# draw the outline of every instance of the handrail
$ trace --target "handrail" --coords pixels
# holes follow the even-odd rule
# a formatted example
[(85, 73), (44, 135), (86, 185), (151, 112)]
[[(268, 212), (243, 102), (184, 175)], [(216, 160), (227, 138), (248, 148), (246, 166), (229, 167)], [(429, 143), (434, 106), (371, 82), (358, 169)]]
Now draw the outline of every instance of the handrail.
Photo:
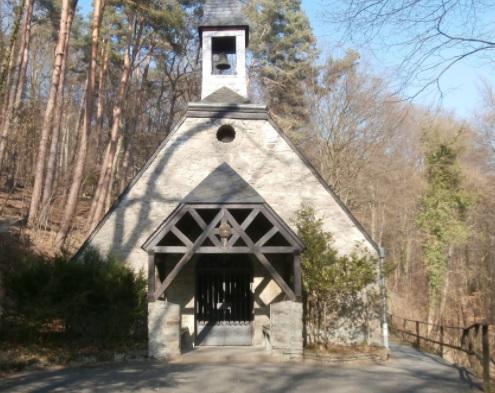
[[(421, 346), (421, 340), (440, 346), (440, 354), (443, 358), (443, 353), (444, 347), (450, 348), (467, 354), (473, 356), (480, 361), (483, 371), (483, 377), (485, 392), (492, 393), (492, 387), (490, 375), (490, 362), (495, 365), (495, 361), (490, 357), (489, 338), (489, 325), (486, 321), (474, 323), (466, 327), (452, 326), (434, 324), (429, 322), (409, 319), (398, 316), (392, 314), (388, 314), (390, 321), (390, 326), (392, 330), (406, 335), (411, 336), (415, 339), (415, 345), (419, 350)], [(460, 346), (446, 342), (444, 339), (444, 333), (445, 329), (454, 329), (463, 331), (460, 337)], [(436, 327), (439, 334), (439, 340), (420, 335), (420, 325), (424, 325)], [(470, 331), (474, 330), (477, 339), (479, 335), (481, 327), (481, 353), (474, 348), (472, 338), (470, 338), (466, 348), (466, 340), (469, 336)], [(415, 325), (415, 332), (406, 329), (406, 322), (413, 322)], [(403, 328), (394, 325), (394, 318), (402, 320), (404, 324)]]
[(487, 324), (486, 321), (475, 322), (467, 327), (453, 326), (436, 324), (425, 321), (414, 320), (397, 316), (390, 313), (388, 315), (391, 317), (395, 317), (400, 319), (404, 321), (413, 322), (417, 322), (421, 324), (430, 326), (447, 328), (449, 329), (468, 330), (472, 328), (477, 326), (481, 326), (485, 324)]

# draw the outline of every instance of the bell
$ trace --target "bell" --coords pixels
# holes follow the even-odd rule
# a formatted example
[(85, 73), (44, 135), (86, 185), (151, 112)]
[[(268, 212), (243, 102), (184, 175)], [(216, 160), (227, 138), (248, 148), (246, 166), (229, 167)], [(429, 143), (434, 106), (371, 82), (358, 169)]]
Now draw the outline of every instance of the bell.
[(230, 69), (231, 67), (226, 54), (225, 53), (221, 53), (217, 55), (217, 58), (215, 64), (215, 68), (220, 71), (225, 71)]

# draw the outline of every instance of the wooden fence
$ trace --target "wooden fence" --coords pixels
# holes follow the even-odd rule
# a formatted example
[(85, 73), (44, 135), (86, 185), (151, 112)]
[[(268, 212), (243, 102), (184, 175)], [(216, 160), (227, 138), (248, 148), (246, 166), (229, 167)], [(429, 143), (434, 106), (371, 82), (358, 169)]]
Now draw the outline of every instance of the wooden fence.
[[(460, 364), (469, 366), (478, 374), (482, 375), (485, 393), (495, 393), (494, 386), (491, 379), (490, 372), (491, 365), (495, 366), (495, 362), (490, 351), (490, 347), (495, 348), (495, 333), (492, 331), (494, 327), (486, 323), (476, 323), (466, 327), (432, 324), (427, 322), (402, 318), (395, 315), (389, 314), (389, 321), (391, 332), (414, 345), (417, 348), (436, 353), (443, 357)], [(464, 357), (458, 355), (463, 353)]]

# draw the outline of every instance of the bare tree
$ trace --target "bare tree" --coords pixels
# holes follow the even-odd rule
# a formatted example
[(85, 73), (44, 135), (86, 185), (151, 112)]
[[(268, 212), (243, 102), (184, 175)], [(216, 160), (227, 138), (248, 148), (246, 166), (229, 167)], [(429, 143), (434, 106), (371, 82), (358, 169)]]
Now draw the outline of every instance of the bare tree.
[(44, 212), (45, 213), (49, 206), (50, 201), (52, 197), (52, 192), (56, 169), (57, 158), (64, 106), (64, 97), (66, 70), (67, 66), (69, 51), (70, 33), (75, 12), (77, 1), (73, 1), (67, 17), (66, 26), (66, 30), (64, 46), (64, 51), (65, 57), (61, 66), (59, 88), (51, 134), (50, 148), (48, 154), (48, 158), (46, 166), (46, 174), (44, 180), (42, 201), (41, 206)]
[(7, 101), (7, 106), (5, 111), (3, 123), (0, 132), (0, 169), (1, 167), (7, 145), (7, 141), (8, 135), (19, 114), (25, 83), (31, 35), (32, 20), (34, 4), (34, 0), (25, 0), (24, 4), (21, 40), (15, 67), (15, 78), (9, 93), (9, 97)]
[(17, 5), (15, 14), (7, 52), (5, 53), (1, 63), (0, 86), (0, 90), (3, 94), (3, 99), (0, 114), (0, 129), (5, 117), (5, 112), (7, 109), (11, 87), (12, 74), (14, 66), (16, 44), (20, 27), (21, 27), (23, 14), (23, 6), (24, 2)]
[(413, 83), (416, 87), (414, 97), (432, 86), (436, 86), (441, 93), (441, 77), (454, 65), (474, 56), (484, 56), (488, 61), (493, 61), (493, 49), (495, 49), (495, 26), (493, 22), (493, 4), (480, 0), (467, 1), (453, 0), (417, 0), (411, 1), (391, 0), (338, 0), (340, 1), (328, 3), (327, 19), (337, 24), (342, 29), (343, 36), (357, 44), (365, 44), (369, 47), (373, 44), (377, 44), (383, 49), (395, 51), (398, 56), (402, 56), (399, 69), (402, 75), (402, 86)]
[(111, 191), (112, 182), (112, 178), (115, 172), (117, 153), (119, 142), (122, 138), (120, 134), (122, 113), (129, 81), (133, 70), (136, 57), (141, 48), (144, 25), (142, 16), (132, 14), (129, 18), (128, 23), (123, 66), (116, 99), (113, 109), (112, 120), (112, 127), (110, 133), (110, 139), (107, 146), (101, 170), (97, 189), (94, 196), (88, 223), (91, 231), (100, 220), (105, 210), (105, 205)]
[(88, 70), (87, 82), (85, 98), (85, 108), (83, 126), (79, 134), (79, 141), (75, 159), (72, 180), (58, 234), (57, 235), (55, 245), (57, 249), (61, 249), (65, 241), (71, 227), (71, 223), (76, 210), (80, 190), (83, 178), (88, 146), (88, 142), (91, 131), (91, 124), (93, 115), (94, 103), (94, 95), (96, 80), (97, 59), (102, 19), (105, 4), (105, 0), (95, 0), (92, 22), (91, 45), (91, 49)]

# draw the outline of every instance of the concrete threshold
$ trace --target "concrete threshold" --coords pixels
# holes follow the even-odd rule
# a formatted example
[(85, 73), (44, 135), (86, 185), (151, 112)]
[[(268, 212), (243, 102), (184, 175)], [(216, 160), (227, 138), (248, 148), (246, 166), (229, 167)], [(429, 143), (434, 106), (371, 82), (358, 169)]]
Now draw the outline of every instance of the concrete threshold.
[(173, 360), (173, 362), (178, 364), (183, 363), (193, 364), (200, 363), (228, 363), (232, 362), (239, 363), (253, 363), (273, 361), (277, 359), (263, 347), (243, 346), (199, 346), (185, 353)]

